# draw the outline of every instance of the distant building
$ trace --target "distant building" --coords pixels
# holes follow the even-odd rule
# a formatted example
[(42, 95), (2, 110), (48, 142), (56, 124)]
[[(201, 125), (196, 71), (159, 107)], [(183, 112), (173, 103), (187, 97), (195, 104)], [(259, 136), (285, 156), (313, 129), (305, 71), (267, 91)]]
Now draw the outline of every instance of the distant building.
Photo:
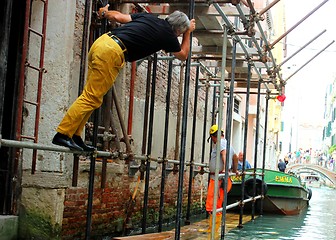
[(323, 136), (322, 136), (324, 151), (325, 149), (326, 153), (331, 146), (336, 144), (336, 125), (335, 121), (336, 115), (336, 100), (335, 102), (336, 96), (336, 79), (334, 79), (333, 83), (332, 83), (327, 87), (325, 97), (325, 108), (324, 117), (325, 123), (324, 121)]

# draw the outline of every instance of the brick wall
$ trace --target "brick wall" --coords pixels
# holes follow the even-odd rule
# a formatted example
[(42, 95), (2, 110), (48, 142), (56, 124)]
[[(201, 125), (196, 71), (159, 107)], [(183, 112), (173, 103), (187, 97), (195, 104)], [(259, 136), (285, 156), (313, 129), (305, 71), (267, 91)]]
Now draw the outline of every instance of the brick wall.
[[(124, 175), (108, 173), (108, 178), (105, 188), (100, 188), (101, 173), (96, 171), (92, 215), (92, 225), (91, 236), (98, 238), (105, 236), (120, 236), (123, 230), (123, 223), (126, 217), (126, 211), (131, 208), (130, 199), (137, 184), (138, 178), (138, 173), (134, 176), (128, 176), (126, 166)], [(65, 193), (62, 233), (62, 239), (82, 239), (85, 237), (88, 190), (86, 186), (80, 187), (72, 187), (67, 189)], [(147, 227), (158, 225), (161, 179), (161, 169), (160, 167), (155, 171), (150, 171), (149, 195), (147, 217)], [(164, 225), (175, 220), (178, 181), (178, 174), (171, 173), (166, 176), (164, 207)], [(127, 233), (130, 230), (139, 230), (141, 226), (143, 207), (143, 188), (140, 183), (134, 204), (134, 207), (127, 225)], [(197, 175), (193, 184), (192, 195), (192, 205), (194, 213), (203, 211), (203, 205), (200, 201), (202, 186), (204, 191), (204, 186), (200, 184), (204, 176)], [(184, 178), (183, 211), (184, 215), (187, 202), (187, 192), (189, 179), (189, 172), (186, 170)], [(205, 195), (202, 200), (205, 201)]]

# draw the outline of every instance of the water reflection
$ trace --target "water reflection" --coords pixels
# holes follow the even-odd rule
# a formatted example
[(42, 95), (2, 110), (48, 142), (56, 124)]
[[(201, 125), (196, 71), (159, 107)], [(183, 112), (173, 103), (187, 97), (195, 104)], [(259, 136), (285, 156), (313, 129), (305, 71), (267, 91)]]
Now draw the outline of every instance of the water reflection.
[(256, 219), (254, 222), (250, 222), (244, 225), (244, 228), (240, 229), (234, 229), (225, 235), (225, 239), (242, 239), (240, 240), (260, 239), (336, 239), (336, 204), (335, 200), (336, 194), (336, 190), (328, 188), (313, 188), (313, 195), (307, 210), (299, 215), (291, 216), (265, 215)]

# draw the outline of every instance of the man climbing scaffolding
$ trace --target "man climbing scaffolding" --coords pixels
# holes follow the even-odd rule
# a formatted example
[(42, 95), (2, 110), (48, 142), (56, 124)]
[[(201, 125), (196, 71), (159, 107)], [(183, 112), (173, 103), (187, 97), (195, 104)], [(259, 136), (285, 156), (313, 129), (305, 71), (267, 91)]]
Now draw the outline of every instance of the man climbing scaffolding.
[[(212, 216), (214, 196), (215, 186), (215, 174), (216, 166), (217, 150), (216, 146), (218, 142), (220, 145), (220, 159), (219, 164), (217, 167), (219, 169), (219, 173), (225, 173), (226, 155), (227, 145), (227, 141), (224, 137), (224, 133), (221, 129), (221, 137), (219, 142), (217, 138), (218, 125), (214, 125), (210, 128), (209, 132), (210, 136), (207, 140), (212, 139), (213, 145), (211, 151), (211, 155), (209, 163), (210, 177), (206, 202), (206, 211), (210, 214), (209, 221), (209, 227), (207, 231), (210, 232), (212, 228)], [(238, 157), (234, 151), (233, 147), (230, 147), (229, 162), (229, 168), (231, 168), (230, 172), (231, 171), (237, 174)], [(219, 180), (218, 185), (217, 205), (217, 209), (221, 208), (224, 200), (224, 195), (223, 180)], [(216, 215), (216, 221), (215, 232), (217, 233), (219, 229), (221, 222), (222, 212), (218, 212)], [(228, 177), (227, 192), (231, 191), (232, 184), (231, 179)]]
[[(176, 10), (165, 19), (161, 19), (151, 14), (146, 13), (124, 14), (120, 12), (112, 10), (108, 10), (109, 4), (104, 7), (99, 9), (99, 18), (105, 18), (112, 22), (117, 22), (123, 25), (99, 37), (93, 44), (90, 49), (88, 57), (88, 71), (86, 84), (82, 93), (70, 107), (56, 130), (57, 132), (52, 141), (54, 144), (67, 147), (73, 150), (82, 151), (95, 151), (94, 147), (85, 144), (81, 137), (83, 129), (93, 111), (101, 106), (104, 96), (113, 85), (115, 80), (126, 61), (135, 61), (146, 57), (160, 50), (173, 53), (175, 57), (181, 60), (186, 60), (188, 56), (190, 48), (190, 34), (195, 28), (195, 19), (189, 20), (186, 14)], [(177, 37), (183, 35), (181, 45)]]

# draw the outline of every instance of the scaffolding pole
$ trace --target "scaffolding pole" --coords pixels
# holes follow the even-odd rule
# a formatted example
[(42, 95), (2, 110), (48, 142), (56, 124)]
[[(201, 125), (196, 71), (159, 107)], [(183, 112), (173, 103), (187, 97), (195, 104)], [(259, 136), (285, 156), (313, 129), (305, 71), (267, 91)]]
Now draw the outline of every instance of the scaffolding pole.
[[(226, 15), (223, 11), (218, 3), (213, 3), (214, 6), (219, 13), (222, 18), (230, 31), (234, 29), (232, 24)], [(252, 59), (249, 53), (246, 48), (241, 39), (238, 35), (233, 35), (232, 38), (236, 40), (239, 43), (243, 50), (246, 56), (246, 58), (247, 60)], [(251, 62), (256, 72), (259, 77), (259, 79), (262, 79), (262, 76), (259, 70), (254, 63), (255, 62)], [(269, 91), (269, 87), (264, 83), (265, 88)]]
[(319, 55), (324, 51), (331, 45), (336, 41), (334, 40), (331, 42), (325, 47), (316, 54), (309, 60), (298, 69), (287, 78), (286, 77), (285, 83), (298, 72), (308, 64)]

